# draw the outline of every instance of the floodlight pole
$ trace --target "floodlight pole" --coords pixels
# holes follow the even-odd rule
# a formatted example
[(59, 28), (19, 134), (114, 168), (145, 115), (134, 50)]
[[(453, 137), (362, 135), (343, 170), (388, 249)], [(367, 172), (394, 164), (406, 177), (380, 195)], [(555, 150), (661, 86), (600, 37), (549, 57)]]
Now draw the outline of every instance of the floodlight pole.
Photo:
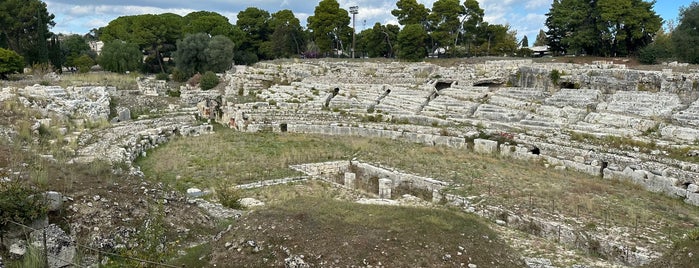
[(352, 57), (354, 60), (355, 56), (355, 51), (356, 37), (355, 32), (356, 34), (356, 27), (355, 29), (356, 23), (355, 17), (357, 13), (358, 15), (358, 6), (351, 6), (350, 9), (350, 13), (352, 14), (353, 26), (353, 33), (352, 52)]

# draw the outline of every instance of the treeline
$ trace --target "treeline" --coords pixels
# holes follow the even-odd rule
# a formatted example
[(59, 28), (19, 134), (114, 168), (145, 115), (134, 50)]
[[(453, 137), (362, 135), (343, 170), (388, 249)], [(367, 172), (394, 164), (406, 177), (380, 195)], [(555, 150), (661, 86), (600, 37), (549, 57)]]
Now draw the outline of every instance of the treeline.
[[(217, 70), (230, 65), (229, 60), (238, 64), (251, 64), (261, 60), (295, 57), (393, 57), (409, 60), (421, 60), (427, 56), (452, 57), (495, 55), (528, 55), (528, 50), (520, 50), (515, 31), (508, 25), (489, 24), (483, 21), (484, 11), (475, 0), (436, 0), (431, 9), (413, 0), (399, 0), (392, 12), (402, 26), (378, 23), (356, 34), (354, 45), (350, 13), (341, 7), (336, 0), (321, 0), (308, 20), (306, 29), (291, 10), (283, 10), (273, 13), (252, 6), (238, 13), (236, 24), (231, 24), (227, 18), (215, 12), (201, 11), (182, 16), (170, 13), (127, 16), (117, 18), (104, 27), (92, 30), (85, 35), (61, 36), (50, 33), (49, 28), (55, 25), (53, 15), (47, 12), (45, 3), (39, 0), (5, 0), (0, 3), (0, 10), (19, 10), (22, 16), (0, 16), (0, 47), (14, 51), (23, 57), (25, 64), (50, 63), (58, 69), (66, 66), (78, 70), (84, 70), (97, 63), (111, 72), (138, 71), (153, 73), (170, 73), (176, 71), (186, 76), (194, 72)], [(98, 39), (104, 42), (103, 54), (98, 57), (87, 44)]]
[[(353, 35), (350, 11), (341, 8), (337, 0), (321, 0), (308, 20), (306, 29), (291, 10), (283, 10), (273, 13), (252, 6), (238, 13), (236, 24), (231, 24), (227, 18), (215, 12), (201, 11), (182, 16), (175, 14), (149, 14), (119, 17), (102, 28), (91, 30), (88, 34), (65, 36), (52, 34), (49, 29), (55, 25), (54, 16), (47, 11), (45, 3), (39, 0), (0, 0), (0, 54), (2, 62), (0, 76), (20, 71), (23, 66), (49, 63), (58, 70), (68, 66), (70, 70), (87, 71), (93, 64), (100, 64), (104, 69), (117, 72), (136, 71), (151, 73), (172, 73), (186, 78), (194, 73), (225, 70), (232, 64), (252, 64), (261, 60), (297, 57), (384, 57), (418, 61), (426, 57), (515, 56), (530, 56), (529, 41), (526, 36), (518, 42), (515, 31), (508, 25), (490, 24), (482, 20), (485, 14), (477, 0), (438, 0), (429, 8), (415, 0), (399, 0), (391, 12), (397, 19), (400, 25), (377, 23)], [(680, 20), (677, 27), (662, 28), (663, 20), (653, 11), (654, 1), (634, 0), (554, 0), (549, 10), (545, 24), (547, 31), (540, 31), (534, 42), (535, 46), (547, 45), (555, 55), (635, 56), (645, 63), (655, 63), (661, 60), (677, 60), (699, 64), (699, 31), (699, 8), (696, 2), (680, 10)], [(104, 42), (101, 56), (95, 54), (87, 42), (100, 40)]]

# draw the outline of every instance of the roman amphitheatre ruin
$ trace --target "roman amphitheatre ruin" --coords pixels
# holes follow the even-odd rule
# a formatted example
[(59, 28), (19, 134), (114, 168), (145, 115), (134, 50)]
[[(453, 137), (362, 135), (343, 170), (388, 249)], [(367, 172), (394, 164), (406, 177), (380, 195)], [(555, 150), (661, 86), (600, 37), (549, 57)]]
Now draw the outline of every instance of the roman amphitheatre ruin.
[(692, 66), (672, 64), (653, 70), (633, 68), (611, 60), (577, 64), (554, 61), (498, 59), (478, 62), (416, 63), (382, 61), (290, 60), (257, 63), (253, 66), (238, 66), (218, 76), (225, 82), (208, 92), (187, 84), (180, 87), (149, 77), (123, 76), (136, 82), (134, 87), (121, 87), (100, 81), (69, 83), (70, 75), (43, 75), (34, 86), (8, 81), (0, 92), (4, 115), (0, 129), (4, 152), (1, 158), (3, 181), (39, 180), (52, 201), (49, 215), (26, 227), (16, 226), (2, 234), (5, 259), (28, 255), (43, 229), (49, 229), (50, 267), (82, 267), (96, 264), (136, 266), (269, 267), (668, 267), (675, 263), (699, 263), (693, 248), (673, 248), (683, 239), (695, 240), (699, 214), (699, 72)]

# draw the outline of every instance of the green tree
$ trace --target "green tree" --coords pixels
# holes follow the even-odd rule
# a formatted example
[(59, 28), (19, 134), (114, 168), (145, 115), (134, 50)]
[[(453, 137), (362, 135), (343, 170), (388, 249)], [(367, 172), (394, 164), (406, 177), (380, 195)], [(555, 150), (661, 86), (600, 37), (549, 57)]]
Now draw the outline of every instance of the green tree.
[(560, 53), (577, 54), (581, 53), (602, 56), (621, 56), (633, 54), (651, 42), (655, 33), (662, 27), (662, 20), (653, 9), (655, 2), (646, 2), (642, 0), (554, 0), (547, 16), (546, 25), (548, 29), (548, 45), (553, 51)]
[(273, 32), (270, 38), (270, 46), (272, 50), (270, 53), (274, 58), (286, 57), (290, 57), (293, 55), (299, 55), (305, 44), (303, 30), (298, 19), (291, 10), (281, 10), (271, 15), (269, 25)]
[(426, 42), (428, 36), (426, 32), (422, 26), (417, 24), (411, 24), (405, 26), (400, 32), (397, 39), (398, 53), (398, 58), (413, 61), (419, 61), (423, 59), (427, 56), (427, 52), (425, 48)]
[(415, 24), (426, 26), (427, 22), (427, 17), (430, 11), (424, 5), (419, 3), (415, 0), (400, 0), (396, 2), (397, 9), (392, 10), (391, 14), (396, 17), (400, 25), (404, 25)]
[(352, 29), (348, 26), (350, 22), (350, 18), (347, 11), (339, 7), (339, 3), (335, 0), (323, 0), (315, 7), (314, 14), (307, 19), (308, 27), (313, 33), (313, 38), (315, 43), (322, 52), (328, 52), (335, 48), (342, 50), (344, 46), (343, 44), (348, 43), (351, 37)]
[(165, 72), (165, 68), (163, 62), (163, 57), (167, 56), (175, 50), (177, 40), (181, 38), (183, 19), (181, 16), (170, 13), (165, 13), (158, 15), (150, 14), (120, 17), (112, 21), (101, 30), (100, 39), (106, 43), (116, 39), (122, 40), (131, 43), (137, 44), (140, 49), (148, 52), (148, 58), (153, 59), (160, 72)]
[(64, 56), (66, 60), (65, 63), (66, 66), (77, 66), (74, 62), (74, 60), (83, 55), (89, 55), (91, 50), (85, 38), (79, 35), (75, 34), (69, 36), (65, 38), (61, 45), (61, 49)]
[(50, 63), (51, 63), (57, 72), (61, 73), (65, 62), (65, 55), (64, 55), (61, 47), (61, 43), (55, 35), (51, 37), (51, 39), (48, 45), (49, 55), (48, 55)]
[(643, 47), (651, 43), (654, 35), (662, 26), (662, 19), (653, 10), (654, 2), (646, 2), (642, 0), (599, 0), (596, 7), (599, 11), (603, 46), (609, 51), (611, 55), (628, 55), (636, 53), (638, 49)]
[(237, 25), (245, 34), (245, 36), (240, 44), (239, 49), (243, 50), (250, 53), (254, 53), (261, 59), (267, 59), (272, 58), (264, 54), (265, 51), (261, 50), (262, 44), (269, 40), (269, 36), (271, 33), (269, 26), (270, 15), (267, 11), (254, 7), (250, 7), (237, 14)]
[(2, 0), (0, 3), (0, 47), (7, 48), (14, 51), (23, 56), (27, 63), (44, 63), (48, 61), (48, 45), (46, 41), (50, 36), (48, 29), (55, 25), (53, 14), (48, 13), (47, 7), (45, 3), (39, 0)]
[(463, 20), (463, 34), (470, 46), (473, 41), (474, 37), (478, 32), (481, 25), (483, 23), (484, 11), (476, 0), (467, 0), (464, 2), (465, 14)]
[(547, 45), (547, 39), (546, 32), (545, 32), (542, 30), (540, 30), (536, 37), (536, 39), (533, 45), (534, 46), (543, 46)]
[(529, 43), (528, 38), (526, 35), (524, 35), (521, 41), (521, 47), (525, 47), (523, 48), (529, 47)]
[(129, 71), (135, 71), (141, 68), (143, 56), (137, 45), (118, 40), (114, 40), (105, 44), (99, 57), (98, 58), (98, 62), (103, 69), (109, 71), (120, 73), (123, 73)]
[(84, 54), (74, 60), (75, 65), (78, 69), (80, 73), (86, 73), (90, 71), (91, 67), (95, 65), (95, 61), (89, 56)]
[(518, 44), (516, 36), (516, 31), (512, 29), (509, 25), (502, 25), (497, 24), (493, 25), (488, 25), (488, 33), (490, 37), (488, 53), (490, 55), (495, 55), (499, 56), (510, 55), (514, 54), (517, 49)]
[(458, 0), (438, 0), (433, 3), (433, 6), (431, 12), (428, 16), (431, 31), (431, 35), (434, 45), (444, 47), (455, 45), (456, 39), (462, 28), (460, 17), (466, 14), (466, 8), (460, 4)]
[(381, 25), (380, 23), (376, 23), (373, 27), (365, 30), (360, 33), (358, 40), (360, 51), (364, 52), (369, 57), (392, 57), (395, 51), (394, 45), (396, 45), (398, 35), (400, 28), (395, 25)]
[(235, 37), (235, 32), (234, 27), (225, 16), (215, 12), (205, 11), (199, 11), (195, 12), (192, 12), (184, 16), (183, 19), (184, 26), (182, 28), (182, 34), (206, 33), (211, 36), (222, 35), (231, 38)]
[(231, 40), (226, 37), (222, 35), (212, 37), (209, 41), (208, 44), (204, 52), (207, 58), (206, 66), (206, 70), (215, 72), (220, 73), (224, 72), (230, 68), (233, 62), (234, 50), (234, 44)]
[(693, 1), (688, 7), (684, 7), (680, 9), (679, 23), (672, 34), (671, 40), (676, 52), (676, 57), (680, 60), (689, 63), (695, 64), (699, 63), (699, 3)]
[(11, 50), (0, 48), (0, 79), (7, 79), (7, 74), (20, 73), (23, 71), (24, 63), (24, 59), (17, 53)]
[(177, 49), (174, 55), (177, 69), (182, 72), (187, 78), (197, 73), (203, 73), (207, 71), (222, 72), (228, 69), (231, 65), (233, 61), (234, 45), (227, 37), (221, 35), (212, 37), (205, 33), (189, 34), (183, 39), (177, 42)]
[(187, 78), (198, 72), (200, 73), (204, 73), (206, 69), (208, 58), (206, 52), (210, 37), (204, 33), (189, 34), (183, 39), (177, 42), (177, 49), (174, 55), (177, 69), (178, 69), (184, 73)]
[(549, 48), (555, 53), (566, 53), (571, 54), (588, 53), (593, 50), (599, 38), (598, 32), (595, 28), (596, 20), (598, 16), (590, 2), (585, 0), (554, 0), (547, 16), (545, 24), (549, 29), (547, 33)]

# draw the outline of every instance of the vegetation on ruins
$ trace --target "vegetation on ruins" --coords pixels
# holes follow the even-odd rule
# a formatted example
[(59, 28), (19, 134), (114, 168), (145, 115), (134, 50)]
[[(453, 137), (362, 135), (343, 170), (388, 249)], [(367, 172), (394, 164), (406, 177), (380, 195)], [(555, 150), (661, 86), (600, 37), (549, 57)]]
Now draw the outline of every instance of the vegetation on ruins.
[[(16, 222), (24, 224), (28, 224), (37, 219), (45, 215), (46, 211), (45, 201), (42, 197), (39, 190), (19, 180), (11, 181), (0, 180), (0, 230), (7, 228), (9, 226), (13, 226), (10, 222)], [(0, 179), (10, 174), (0, 173)]]
[(218, 77), (215, 73), (211, 71), (207, 71), (202, 76), (201, 75), (200, 86), (202, 90), (208, 90), (213, 88), (217, 86), (220, 82), (219, 78)]

